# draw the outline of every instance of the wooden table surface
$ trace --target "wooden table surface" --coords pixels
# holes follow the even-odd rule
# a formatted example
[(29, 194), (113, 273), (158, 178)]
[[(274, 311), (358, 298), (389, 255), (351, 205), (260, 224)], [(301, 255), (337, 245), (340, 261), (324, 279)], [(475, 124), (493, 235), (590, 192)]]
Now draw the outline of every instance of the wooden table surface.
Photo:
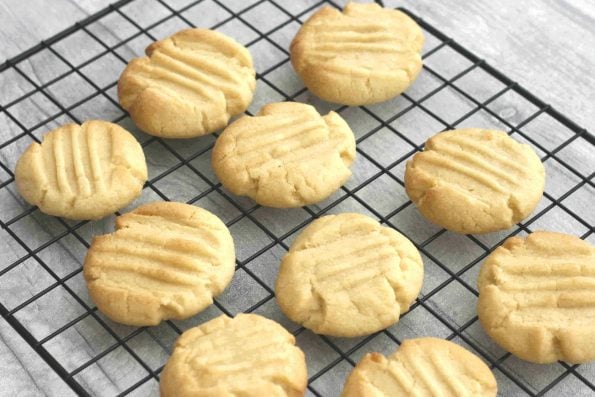
[[(548, 103), (591, 132), (595, 132), (595, 32), (595, 2), (587, 0), (537, 0), (533, 1), (503, 0), (499, 1), (481, 0), (467, 2), (450, 0), (442, 1), (417, 0), (413, 1), (390, 1), (384, 2), (389, 6), (405, 6), (446, 33)], [(107, 2), (96, 0), (26, 0), (2, 0), (0, 4), (0, 63), (14, 56), (105, 6)], [(74, 394), (29, 347), (4, 320), (0, 318), (0, 395), (47, 395), (64, 396)]]

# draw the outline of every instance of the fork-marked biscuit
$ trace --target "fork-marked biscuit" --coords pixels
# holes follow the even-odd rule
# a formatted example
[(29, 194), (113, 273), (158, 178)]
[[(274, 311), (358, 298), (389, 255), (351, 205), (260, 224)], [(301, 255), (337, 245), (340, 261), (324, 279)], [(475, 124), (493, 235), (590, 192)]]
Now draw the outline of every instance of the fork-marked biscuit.
[(295, 37), (290, 48), (292, 65), (310, 91), (324, 100), (349, 105), (362, 105), (385, 101), (403, 92), (416, 78), (422, 67), (421, 50), (424, 40), (422, 31), (414, 21), (401, 11), (382, 8), (376, 4), (366, 4), (348, 3), (342, 12), (332, 7), (323, 7), (310, 17), (302, 26)]
[(484, 233), (506, 229), (525, 218), (534, 210), (542, 196), (545, 182), (545, 170), (539, 158), (529, 145), (519, 143), (502, 131), (475, 129), (459, 129), (439, 133), (428, 140), (423, 151), (414, 155), (413, 159), (407, 162), (405, 176), (405, 185), (408, 196), (427, 219), (449, 230), (461, 233)]
[(391, 228), (380, 225), (376, 220), (364, 215), (352, 213), (324, 216), (314, 221), (296, 238), (287, 254), (283, 257), (275, 289), (280, 308), (292, 320), (303, 325), (316, 333), (344, 337), (352, 337), (370, 334), (387, 327), (398, 321), (400, 314), (406, 312), (419, 293), (423, 279), (423, 263), (417, 249), (407, 238)]
[(487, 365), (477, 356), (460, 346), (447, 340), (429, 337), (405, 340), (396, 352), (387, 357), (379, 353), (367, 353), (349, 375), (341, 397), (395, 397), (426, 396), (459, 397), (494, 397), (497, 393), (497, 386), (495, 378)]
[(234, 319), (222, 315), (199, 326), (185, 331), (177, 340), (172, 354), (161, 375), (160, 388), (162, 397), (219, 396), (241, 396), (294, 397), (303, 396), (307, 385), (307, 372), (304, 354), (295, 344), (295, 338), (276, 322), (255, 314), (238, 314)]
[(219, 218), (206, 210), (187, 204), (172, 202), (155, 202), (138, 207), (133, 211), (116, 218), (116, 231), (110, 234), (94, 237), (84, 262), (84, 274), (91, 297), (100, 311), (113, 320), (127, 325), (155, 325), (166, 319), (184, 319), (205, 309), (230, 281), (235, 270), (235, 256), (233, 240), (227, 228)]
[(237, 195), (247, 195), (261, 205), (286, 208), (303, 206), (321, 201), (329, 196), (343, 184), (351, 175), (349, 167), (355, 159), (355, 138), (347, 123), (334, 111), (322, 117), (311, 105), (294, 102), (284, 102), (264, 105), (254, 117), (246, 116), (239, 119), (226, 128), (216, 142), (212, 156), (213, 169), (224, 186)]
[(187, 29), (176, 33), (172, 36), (154, 43), (147, 47), (145, 56), (131, 60), (119, 79), (118, 90), (120, 104), (127, 110), (137, 126), (149, 134), (169, 138), (189, 138), (211, 133), (225, 126), (231, 117), (245, 111), (251, 101), (255, 87), (255, 72), (253, 68), (251, 55), (246, 48), (231, 38), (221, 33), (206, 29)]
[(138, 197), (147, 178), (147, 168), (143, 151), (140, 145), (130, 133), (118, 125), (104, 121), (88, 121), (80, 125), (67, 123), (44, 136), (41, 144), (33, 142), (18, 160), (15, 171), (15, 179), (18, 190), (27, 202), (38, 206), (41, 211), (51, 215), (80, 220), (98, 219), (108, 215), (124, 207)]
[(575, 236), (551, 232), (533, 232), (525, 238), (512, 237), (488, 256), (481, 269), (478, 281), (479, 294), (478, 305), (479, 320), (490, 337), (506, 350), (525, 360), (538, 363), (549, 363), (561, 360), (573, 363), (582, 363), (595, 359), (595, 247)]

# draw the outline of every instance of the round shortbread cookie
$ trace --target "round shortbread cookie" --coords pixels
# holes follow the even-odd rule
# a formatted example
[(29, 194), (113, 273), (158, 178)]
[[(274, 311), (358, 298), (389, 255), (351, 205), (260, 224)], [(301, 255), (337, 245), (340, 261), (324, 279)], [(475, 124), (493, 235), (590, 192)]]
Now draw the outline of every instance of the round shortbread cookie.
[(235, 194), (249, 196), (261, 205), (284, 208), (304, 206), (324, 200), (340, 187), (352, 175), (349, 167), (355, 159), (355, 138), (347, 123), (334, 111), (322, 116), (310, 105), (293, 102), (283, 102), (264, 105), (254, 117), (246, 116), (239, 119), (226, 128), (216, 142), (212, 156), (213, 169), (223, 185)]
[(73, 124), (66, 124), (50, 132), (44, 136), (41, 144), (35, 142), (30, 145), (18, 160), (15, 171), (15, 179), (18, 190), (25, 200), (47, 214), (78, 220), (100, 219), (126, 206), (140, 195), (147, 176), (147, 168), (143, 151), (140, 145), (130, 133), (118, 125), (103, 121), (87, 121), (81, 125)]
[(423, 279), (423, 263), (418, 251), (408, 239), (393, 229), (381, 225), (370, 217), (353, 213), (324, 216), (311, 223), (296, 239), (282, 261), (275, 289), (277, 299), (280, 307), (287, 317), (317, 333), (341, 337), (351, 337), (367, 335), (388, 327), (398, 321), (400, 314), (406, 312), (419, 293)]
[(213, 302), (213, 297), (218, 295), (230, 282), (235, 269), (235, 255), (233, 239), (224, 223), (217, 217), (206, 210), (187, 204), (172, 202), (157, 202), (141, 206), (133, 211), (116, 218), (116, 229), (113, 233), (95, 237), (84, 261), (84, 274), (91, 297), (100, 311), (114, 321), (130, 325), (155, 325), (165, 319), (185, 319), (203, 310)]
[(526, 217), (534, 210), (542, 196), (545, 182), (545, 170), (539, 158), (529, 145), (519, 143), (502, 131), (475, 129), (460, 129), (440, 133), (427, 140), (424, 151), (416, 154), (407, 162), (405, 174), (405, 186), (408, 195), (423, 215), (432, 222), (451, 231), (468, 234), (492, 232), (509, 228)]
[(169, 138), (188, 138), (208, 134), (224, 127), (231, 117), (245, 111), (252, 100), (256, 84), (251, 55), (246, 48), (231, 38), (221, 33), (206, 29), (187, 29), (152, 44), (146, 48), (146, 56), (131, 60), (119, 79), (118, 92), (120, 104), (127, 110), (137, 126), (149, 134)]
[(304, 23), (293, 40), (290, 48), (292, 65), (310, 91), (324, 100), (349, 105), (363, 105), (385, 101), (403, 92), (416, 78), (422, 67), (421, 51), (424, 40), (421, 28), (409, 17), (401, 11), (383, 8), (376, 4), (366, 4), (348, 3), (342, 12), (329, 6), (321, 8)]
[(561, 360), (573, 363), (584, 363), (595, 359), (595, 247), (574, 236), (551, 232), (535, 232), (524, 238), (512, 237), (488, 256), (481, 269), (478, 281), (479, 296), (478, 305), (479, 320), (490, 337), (503, 348), (522, 359), (537, 363), (549, 363)]
[(161, 397), (219, 396), (292, 397), (303, 396), (307, 385), (307, 371), (304, 354), (295, 344), (295, 338), (276, 322), (255, 314), (238, 314), (234, 319), (222, 315), (199, 326), (185, 331), (176, 342), (172, 355), (165, 366), (160, 378)]
[(395, 353), (387, 357), (379, 353), (367, 353), (349, 375), (341, 397), (392, 397), (427, 396), (458, 397), (495, 397), (497, 393), (496, 379), (490, 369), (479, 357), (460, 346), (444, 339), (427, 337), (405, 340)]

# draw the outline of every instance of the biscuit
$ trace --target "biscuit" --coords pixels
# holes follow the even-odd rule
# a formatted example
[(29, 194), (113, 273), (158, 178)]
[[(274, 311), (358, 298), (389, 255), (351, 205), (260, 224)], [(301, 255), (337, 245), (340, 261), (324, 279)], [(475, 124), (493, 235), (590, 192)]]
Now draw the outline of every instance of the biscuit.
[(221, 33), (206, 29), (187, 29), (152, 44), (146, 48), (146, 56), (131, 60), (119, 79), (118, 94), (121, 106), (129, 112), (130, 116), (139, 128), (152, 135), (168, 138), (188, 138), (208, 134), (224, 127), (228, 122), (229, 118), (245, 111), (252, 100), (255, 84), (255, 74), (250, 53), (246, 48), (231, 38)]
[(539, 158), (529, 145), (519, 143), (501, 131), (476, 129), (459, 129), (439, 133), (426, 142), (424, 151), (416, 154), (407, 162), (405, 174), (405, 185), (407, 194), (423, 215), (432, 222), (451, 231), (468, 234), (492, 232), (509, 228), (526, 217), (534, 210), (542, 196), (545, 182), (545, 170)]
[(355, 159), (355, 137), (347, 124), (335, 111), (322, 116), (310, 105), (292, 102), (270, 104), (263, 106), (255, 117), (245, 116), (239, 119), (226, 128), (216, 142), (212, 156), (212, 164), (214, 171), (225, 187), (235, 194), (249, 196), (259, 204), (272, 207), (298, 207), (322, 201), (339, 188), (352, 175), (349, 167)]
[(41, 145), (35, 142), (30, 145), (18, 160), (15, 171), (15, 178), (17, 189), (26, 201), (39, 207), (40, 211), (50, 215), (79, 220), (100, 219), (126, 206), (140, 195), (147, 176), (147, 168), (143, 151), (140, 145), (130, 133), (118, 125), (103, 121), (87, 121), (81, 125), (73, 124), (66, 124), (44, 135)]
[(84, 262), (84, 275), (90, 295), (100, 311), (115, 322), (131, 325), (155, 325), (166, 319), (185, 319), (203, 310), (213, 302), (213, 297), (218, 295), (229, 284), (235, 269), (235, 256), (233, 240), (227, 228), (220, 219), (206, 210), (187, 204), (172, 202), (157, 202), (141, 206), (133, 211), (116, 218), (116, 232), (94, 238)]
[(573, 363), (583, 363), (595, 359), (595, 247), (574, 236), (551, 232), (535, 232), (524, 238), (512, 237), (488, 256), (481, 269), (478, 281), (479, 296), (478, 305), (479, 320), (489, 336), (503, 348), (522, 359), (537, 363), (549, 363), (561, 360)]
[(360, 214), (344, 213), (345, 214), (324, 216), (311, 223), (295, 240), (287, 254), (283, 257), (275, 289), (279, 306), (288, 318), (317, 333), (341, 337), (352, 337), (370, 334), (385, 328), (398, 321), (400, 314), (406, 312), (419, 293), (423, 279), (423, 263), (418, 251), (408, 239), (393, 229), (380, 225), (376, 220)]
[(341, 397), (394, 397), (425, 396), (460, 397), (464, 396), (485, 397), (495, 397), (497, 393), (496, 379), (486, 364), (477, 356), (455, 343), (442, 339), (428, 337), (405, 340), (396, 352), (387, 357), (379, 353), (367, 353), (349, 375)]
[(276, 322), (255, 314), (239, 314), (234, 318), (222, 315), (199, 326), (185, 331), (176, 342), (172, 355), (166, 364), (160, 378), (161, 397), (220, 396), (241, 396), (294, 397), (303, 396), (307, 385), (307, 372), (304, 354), (295, 344), (295, 338)]
[(290, 52), (292, 65), (309, 90), (317, 96), (327, 101), (353, 106), (382, 102), (398, 95), (407, 89), (416, 78), (422, 67), (421, 51), (424, 40), (422, 30), (414, 21), (401, 11), (382, 8), (376, 4), (366, 4), (348, 3), (342, 12), (329, 6), (320, 9), (304, 23), (291, 43)]

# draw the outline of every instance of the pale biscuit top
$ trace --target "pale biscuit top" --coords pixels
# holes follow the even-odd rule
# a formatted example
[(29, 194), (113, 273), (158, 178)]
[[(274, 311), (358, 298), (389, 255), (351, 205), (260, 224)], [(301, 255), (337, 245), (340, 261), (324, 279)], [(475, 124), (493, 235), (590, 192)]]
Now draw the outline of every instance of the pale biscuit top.
[(370, 334), (385, 328), (398, 321), (400, 314), (406, 312), (419, 293), (423, 279), (423, 263), (418, 251), (408, 239), (393, 229), (379, 224), (376, 220), (361, 214), (346, 213), (338, 215), (324, 216), (311, 223), (296, 239), (282, 261), (275, 289), (277, 300), (282, 311), (292, 320), (317, 333), (343, 337), (352, 337)]
[(461, 233), (483, 233), (506, 229), (525, 218), (534, 210), (542, 196), (545, 183), (545, 170), (539, 158), (529, 145), (519, 143), (502, 131), (475, 129), (460, 129), (439, 133), (427, 141), (423, 152), (419, 152), (406, 164), (405, 183), (407, 193), (423, 215), (431, 221), (449, 230)]
[(505, 349), (522, 359), (538, 363), (549, 363), (561, 360), (573, 363), (582, 363), (595, 359), (595, 247), (575, 236), (550, 232), (534, 232), (525, 238), (511, 237), (488, 257), (482, 267), (478, 281), (479, 294), (478, 307), (479, 320), (492, 339)]
[(264, 105), (255, 117), (244, 116), (227, 127), (218, 139), (213, 150), (212, 159), (213, 169), (225, 187), (237, 195), (247, 195), (262, 205), (274, 207), (298, 207), (318, 202), (328, 197), (344, 183), (351, 175), (349, 167), (355, 159), (355, 137), (347, 124), (335, 111), (322, 116), (310, 105), (293, 102), (284, 102)]
[(129, 63), (120, 78), (118, 86), (118, 92), (120, 103), (130, 114), (137, 126), (149, 134), (169, 138), (186, 138), (199, 136), (214, 132), (227, 124), (230, 117), (242, 113), (250, 105), (255, 87), (255, 74), (250, 53), (246, 48), (231, 38), (221, 33), (206, 29), (187, 29), (152, 44), (146, 48), (146, 57), (136, 58)]
[(88, 121), (80, 125), (67, 123), (44, 136), (41, 144), (33, 142), (18, 160), (15, 171), (15, 179), (18, 190), (25, 200), (47, 214), (80, 220), (98, 219), (108, 215), (127, 205), (140, 195), (143, 185), (147, 178), (147, 168), (143, 151), (140, 145), (130, 133), (118, 125), (103, 121)]
[(302, 26), (295, 37), (290, 48), (292, 65), (310, 91), (324, 100), (349, 105), (361, 105), (385, 101), (403, 92), (416, 78), (422, 67), (421, 51), (424, 39), (420, 27), (407, 15), (397, 10), (383, 8), (376, 4), (366, 4), (348, 3), (342, 12), (332, 7), (323, 7), (310, 17)]
[(405, 340), (396, 352), (387, 357), (379, 353), (367, 353), (349, 375), (341, 397), (415, 397), (430, 396), (455, 397), (495, 397), (497, 393), (496, 379), (486, 364), (477, 356), (460, 346), (447, 340), (427, 337)]
[(307, 385), (307, 372), (304, 354), (295, 344), (295, 338), (276, 322), (255, 314), (239, 314), (233, 319), (222, 315), (199, 326), (185, 331), (176, 342), (174, 350), (161, 375), (160, 388), (162, 397), (218, 396), (293, 397), (303, 396)]
[(184, 319), (201, 311), (213, 303), (213, 297), (221, 293), (231, 280), (235, 267), (235, 256), (233, 240), (227, 228), (220, 219), (206, 210), (187, 204), (172, 202), (157, 202), (141, 206), (133, 211), (116, 218), (116, 232), (95, 237), (84, 261), (84, 274), (91, 297), (101, 312), (115, 321), (130, 325), (155, 325), (166, 319)]

